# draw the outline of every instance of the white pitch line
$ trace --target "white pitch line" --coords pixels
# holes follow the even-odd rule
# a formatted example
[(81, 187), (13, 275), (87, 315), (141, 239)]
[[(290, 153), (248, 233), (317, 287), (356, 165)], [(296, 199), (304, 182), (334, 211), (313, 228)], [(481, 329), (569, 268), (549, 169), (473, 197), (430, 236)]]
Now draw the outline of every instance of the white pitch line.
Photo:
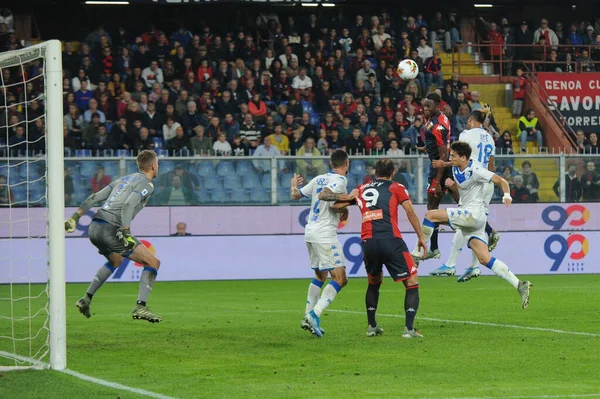
[[(561, 334), (576, 335), (595, 337), (600, 337), (600, 334), (594, 333), (571, 331), (549, 328), (525, 326), (507, 324), (483, 322), (464, 320), (456, 320), (422, 317), (417, 317), (417, 320), (423, 320), (436, 322), (475, 325), (507, 328), (527, 330), (550, 332)], [(333, 312), (351, 314), (364, 314), (364, 312), (350, 311), (343, 310), (327, 309), (327, 312)], [(387, 317), (404, 318), (404, 315), (388, 314), (379, 314), (378, 312), (377, 316)]]
[(552, 395), (516, 396), (512, 396), (492, 397), (488, 396), (484, 397), (464, 397), (446, 398), (449, 399), (538, 399), (569, 398), (586, 398), (593, 397), (597, 398), (600, 397), (600, 393), (595, 393), (591, 394), (580, 394)]
[[(63, 370), (54, 370), (88, 382), (118, 390), (132, 392), (146, 397), (158, 399), (176, 399), (176, 398), (138, 388), (131, 387), (118, 383), (100, 379), (77, 372), (69, 369)], [(7, 367), (4, 371), (29, 368), (29, 369), (42, 367), (49, 370), (49, 363), (44, 362), (18, 355), (3, 351), (0, 351), (0, 356), (32, 364), (32, 367), (21, 367), (13, 368)]]

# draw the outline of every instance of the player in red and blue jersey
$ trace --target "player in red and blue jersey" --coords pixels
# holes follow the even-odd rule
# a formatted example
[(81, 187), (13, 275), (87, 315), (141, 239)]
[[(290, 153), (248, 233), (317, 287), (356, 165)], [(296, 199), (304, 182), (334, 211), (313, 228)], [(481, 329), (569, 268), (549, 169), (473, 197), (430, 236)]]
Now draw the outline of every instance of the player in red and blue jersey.
[[(439, 95), (432, 93), (427, 96), (424, 105), (424, 116), (429, 119), (425, 126), (425, 133), (424, 137), (425, 149), (430, 160), (431, 161), (437, 160), (448, 161), (448, 150), (450, 143), (450, 123), (446, 115), (440, 112), (440, 99)], [(431, 165), (429, 170), (427, 195), (428, 197), (428, 210), (437, 209), (445, 193), (448, 191), (444, 184), (445, 180), (452, 176), (450, 168), (436, 168)], [(412, 253), (413, 257), (417, 263), (421, 260), (434, 259), (440, 258), (441, 254), (438, 248), (438, 229), (437, 225), (431, 238), (431, 244), (429, 254), (421, 254), (416, 247)], [(451, 191), (451, 194), (458, 203), (458, 198), (455, 192)]]
[[(367, 336), (381, 335), (384, 331), (376, 322), (375, 314), (378, 305), (380, 286), (382, 282), (382, 269), (384, 264), (392, 278), (397, 282), (403, 282), (406, 288), (405, 301), (406, 322), (403, 334), (403, 338), (411, 338), (422, 337), (414, 327), (414, 321), (419, 305), (419, 290), (416, 265), (403, 238), (398, 226), (398, 206), (402, 206), (410, 222), (418, 237), (417, 247), (426, 254), (427, 250), (426, 244), (419, 221), (416, 215), (405, 186), (392, 181), (395, 171), (393, 162), (389, 159), (380, 159), (375, 166), (376, 179), (369, 183), (361, 185), (358, 190), (358, 195), (352, 203), (356, 202), (361, 211), (362, 217), (361, 236), (364, 260), (369, 282), (365, 298), (368, 322)], [(336, 202), (335, 207), (345, 207), (352, 202)]]

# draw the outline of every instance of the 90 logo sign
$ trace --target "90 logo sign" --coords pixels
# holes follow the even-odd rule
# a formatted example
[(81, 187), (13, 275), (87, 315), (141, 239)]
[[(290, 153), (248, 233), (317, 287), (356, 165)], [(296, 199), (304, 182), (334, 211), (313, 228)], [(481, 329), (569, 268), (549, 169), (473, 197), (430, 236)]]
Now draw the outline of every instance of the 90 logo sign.
[[(584, 271), (584, 264), (582, 260), (586, 256), (589, 251), (589, 243), (586, 237), (579, 233), (573, 233), (567, 237), (557, 234), (553, 234), (548, 237), (544, 244), (544, 248), (545, 254), (554, 262), (549, 270), (553, 272), (558, 271), (562, 263), (568, 255), (570, 260), (567, 263), (568, 271), (576, 271), (580, 272)], [(551, 227), (553, 231), (561, 230), (567, 224), (566, 229), (581, 229), (586, 224), (590, 217), (589, 209), (581, 205), (572, 205), (565, 208), (557, 205), (553, 205), (544, 209), (542, 213), (542, 219), (544, 223)]]

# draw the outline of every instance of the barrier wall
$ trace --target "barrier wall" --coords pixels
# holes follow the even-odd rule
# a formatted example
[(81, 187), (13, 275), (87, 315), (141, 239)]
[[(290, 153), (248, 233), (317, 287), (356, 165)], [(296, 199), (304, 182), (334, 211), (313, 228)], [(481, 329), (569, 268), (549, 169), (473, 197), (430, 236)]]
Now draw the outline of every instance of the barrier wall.
[[(146, 237), (141, 241), (162, 260), (158, 280), (163, 281), (196, 280), (263, 279), (311, 278), (312, 274), (303, 237), (299, 235)], [(582, 232), (574, 233), (546, 231), (542, 232), (516, 232), (504, 233), (494, 255), (503, 260), (517, 274), (545, 274), (600, 273), (600, 248), (589, 245), (600, 238), (600, 232)], [(10, 283), (46, 282), (46, 263), (43, 257), (47, 243), (41, 239), (33, 240), (15, 239), (0, 241), (0, 254), (10, 254), (10, 260), (5, 257), (0, 258), (0, 284)], [(85, 237), (66, 239), (67, 258), (66, 271), (67, 282), (88, 282), (105, 260)], [(365, 277), (360, 236), (343, 233), (340, 237), (349, 276), (354, 277)], [(126, 259), (112, 277), (110, 281), (139, 281), (141, 267)], [(441, 264), (442, 260), (423, 261), (418, 271), (420, 275), (426, 275)], [(453, 234), (440, 234), (440, 247), (445, 258), (448, 254)], [(471, 262), (471, 251), (463, 251), (459, 260), (459, 272)], [(405, 238), (410, 249), (415, 244), (415, 234), (406, 234)], [(41, 254), (37, 259), (30, 258), (29, 254)], [(483, 274), (491, 274), (487, 269), (482, 267)]]
[[(247, 207), (233, 206), (231, 207), (148, 207), (142, 210), (132, 223), (132, 232), (137, 236), (165, 236), (175, 233), (177, 222), (187, 222), (187, 231), (194, 235), (272, 235), (303, 234), (309, 208), (302, 206), (261, 206)], [(489, 223), (499, 231), (543, 231), (600, 230), (600, 203), (578, 204), (516, 204), (508, 208), (501, 204), (490, 205)], [(15, 237), (40, 237), (45, 235), (46, 221), (45, 210), (36, 208), (28, 209), (15, 208), (11, 210), (0, 209), (0, 238)], [(360, 214), (357, 207), (350, 207), (351, 214), (348, 223), (340, 228), (340, 233), (359, 233), (361, 224)], [(86, 236), (93, 211), (82, 217), (73, 236)], [(403, 212), (399, 211), (400, 230), (406, 230), (411, 227)], [(414, 205), (420, 218), (425, 214), (426, 205)], [(70, 216), (77, 208), (68, 208), (65, 212), (65, 217)]]

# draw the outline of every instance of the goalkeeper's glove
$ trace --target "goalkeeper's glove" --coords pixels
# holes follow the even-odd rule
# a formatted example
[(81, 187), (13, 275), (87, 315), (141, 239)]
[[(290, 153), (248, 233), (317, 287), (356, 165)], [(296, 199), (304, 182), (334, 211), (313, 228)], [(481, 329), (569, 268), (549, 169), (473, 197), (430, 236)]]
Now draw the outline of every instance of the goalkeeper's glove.
[(123, 242), (123, 245), (129, 250), (134, 250), (137, 245), (137, 243), (135, 239), (131, 236), (131, 232), (129, 228), (122, 228), (117, 230), (116, 237)]
[(76, 211), (70, 218), (65, 221), (65, 231), (69, 233), (73, 233), (75, 231), (77, 223), (81, 217)]

